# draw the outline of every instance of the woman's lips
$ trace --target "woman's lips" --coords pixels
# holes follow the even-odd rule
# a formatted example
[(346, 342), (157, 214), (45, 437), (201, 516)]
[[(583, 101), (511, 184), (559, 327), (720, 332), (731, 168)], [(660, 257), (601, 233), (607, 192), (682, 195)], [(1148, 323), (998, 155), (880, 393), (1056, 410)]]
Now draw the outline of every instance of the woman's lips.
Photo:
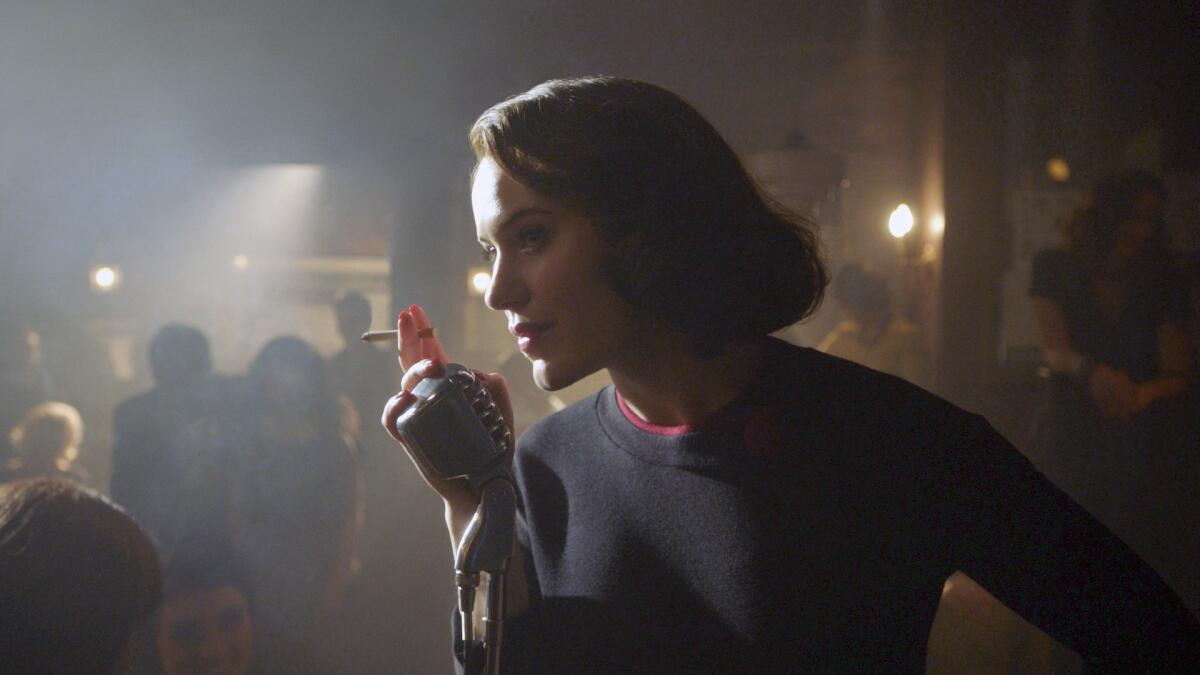
[(551, 328), (552, 324), (545, 323), (522, 322), (510, 326), (509, 330), (517, 339), (517, 346), (523, 352), (527, 353), (534, 348), (539, 337)]

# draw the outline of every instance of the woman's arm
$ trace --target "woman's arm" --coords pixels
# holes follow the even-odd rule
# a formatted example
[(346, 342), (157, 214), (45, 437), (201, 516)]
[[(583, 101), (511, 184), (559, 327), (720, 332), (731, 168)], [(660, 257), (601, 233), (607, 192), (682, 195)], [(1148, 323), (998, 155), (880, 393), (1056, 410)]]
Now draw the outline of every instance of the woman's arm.
[(1156, 400), (1183, 392), (1187, 387), (1187, 381), (1191, 374), (1191, 357), (1190, 346), (1185, 329), (1181, 325), (1171, 322), (1164, 322), (1158, 328), (1158, 338), (1160, 361), (1159, 375), (1154, 379), (1136, 385), (1136, 412), (1140, 412)]
[(1081, 365), (1082, 355), (1072, 349), (1068, 328), (1063, 311), (1057, 302), (1048, 298), (1036, 296), (1032, 298), (1032, 303), (1042, 349), (1043, 361), (1052, 372), (1070, 374), (1077, 372)]
[(964, 426), (962, 436), (935, 453), (945, 487), (944, 517), (956, 565), (1011, 609), (1081, 655), (1090, 669), (1105, 672), (1200, 672), (1200, 625), (1165, 582), (1119, 539), (1037, 471), (1019, 452), (981, 419)]

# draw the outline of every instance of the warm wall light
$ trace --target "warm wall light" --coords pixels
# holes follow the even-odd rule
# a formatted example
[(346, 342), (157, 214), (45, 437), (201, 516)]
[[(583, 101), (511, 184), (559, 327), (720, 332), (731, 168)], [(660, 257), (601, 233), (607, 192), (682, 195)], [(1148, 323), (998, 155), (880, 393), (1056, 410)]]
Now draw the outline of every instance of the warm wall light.
[(235, 269), (244, 270), (248, 268), (250, 263), (248, 256), (241, 254), (237, 254), (232, 259), (232, 264)]
[(898, 239), (902, 238), (908, 234), (913, 228), (914, 222), (914, 216), (908, 205), (902, 203), (894, 210), (891, 213), (888, 220), (888, 229), (892, 236)]
[(930, 220), (930, 231), (935, 237), (939, 237), (943, 236), (945, 229), (945, 217), (941, 214), (935, 214)]
[(469, 278), (469, 286), (470, 290), (473, 295), (482, 296), (486, 291), (491, 281), (491, 277), (490, 273), (484, 270), (476, 268), (471, 270)]
[(121, 276), (119, 267), (112, 265), (94, 265), (90, 270), (89, 277), (91, 286), (94, 291), (104, 293), (113, 292), (120, 286)]
[(1071, 174), (1069, 164), (1062, 157), (1055, 157), (1048, 160), (1046, 164), (1046, 171), (1052, 180), (1062, 183), (1069, 181)]

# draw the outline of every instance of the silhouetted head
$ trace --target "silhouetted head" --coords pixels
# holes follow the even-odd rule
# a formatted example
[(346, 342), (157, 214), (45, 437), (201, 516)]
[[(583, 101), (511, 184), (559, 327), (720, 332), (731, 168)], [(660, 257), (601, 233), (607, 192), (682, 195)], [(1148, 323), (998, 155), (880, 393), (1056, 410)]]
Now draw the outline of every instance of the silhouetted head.
[(166, 675), (186, 675), (215, 672), (227, 675), (237, 675), (249, 671), (253, 650), (253, 631), (249, 575), (225, 537), (215, 534), (197, 534), (182, 540), (165, 564), (163, 601), (155, 620), (155, 641), (158, 655)]
[(52, 401), (39, 404), (30, 409), (10, 434), (10, 440), (19, 457), (29, 465), (37, 467), (52, 467), (56, 465), (61, 470), (65, 470), (78, 456), (78, 449), (83, 440), (84, 424), (81, 415), (74, 407), (62, 402)]
[(309, 344), (296, 337), (285, 336), (273, 339), (264, 346), (249, 368), (248, 375), (256, 394), (269, 409), (280, 410), (287, 409), (297, 414), (330, 416), (336, 426), (337, 410), (335, 398), (328, 386), (324, 360)]
[(716, 356), (733, 343), (758, 338), (806, 317), (819, 305), (827, 278), (812, 225), (787, 213), (762, 193), (723, 138), (694, 108), (673, 93), (648, 83), (609, 77), (551, 80), (487, 109), (471, 128), (470, 140), (478, 160), (492, 159), (517, 182), (587, 217), (595, 226), (605, 247), (602, 273), (613, 290), (631, 306), (639, 321), (662, 321), (688, 335), (698, 356)]
[(37, 479), (0, 485), (0, 661), (7, 672), (36, 673), (111, 673), (119, 670), (119, 663), (135, 629), (146, 620), (160, 599), (160, 574), (156, 554), (146, 535), (130, 517), (98, 493), (61, 479)]
[(149, 355), (150, 366), (156, 383), (161, 386), (174, 386), (196, 381), (211, 373), (212, 368), (209, 344), (203, 332), (193, 326), (181, 324), (170, 324), (161, 328), (151, 340)]
[(335, 302), (335, 309), (340, 333), (348, 345), (357, 343), (361, 334), (370, 329), (371, 319), (371, 307), (368, 301), (362, 294), (355, 291), (351, 291), (346, 293)]
[(1103, 261), (1115, 251), (1125, 260), (1143, 253), (1153, 255), (1165, 254), (1167, 247), (1163, 210), (1167, 194), (1164, 183), (1155, 175), (1143, 170), (1106, 177), (1097, 183), (1086, 206), (1077, 213), (1068, 234), (1075, 249), (1094, 262)]

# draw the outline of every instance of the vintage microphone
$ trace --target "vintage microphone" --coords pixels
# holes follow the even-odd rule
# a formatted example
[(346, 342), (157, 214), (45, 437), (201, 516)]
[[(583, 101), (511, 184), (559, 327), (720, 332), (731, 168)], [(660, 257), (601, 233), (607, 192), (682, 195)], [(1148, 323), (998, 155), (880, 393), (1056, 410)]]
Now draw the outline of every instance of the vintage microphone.
[(439, 479), (466, 479), (482, 497), (455, 553), (455, 575), (467, 668), (471, 667), (469, 655), (474, 644), (473, 625), (475, 593), (482, 571), (490, 575), (484, 618), (485, 673), (498, 674), (505, 606), (505, 582), (507, 567), (513, 551), (517, 495), (507, 456), (512, 446), (511, 432), (487, 390), (472, 371), (458, 364), (447, 364), (445, 378), (425, 378), (412, 390), (417, 399), (397, 420), (396, 429), (410, 457), (426, 475)]

